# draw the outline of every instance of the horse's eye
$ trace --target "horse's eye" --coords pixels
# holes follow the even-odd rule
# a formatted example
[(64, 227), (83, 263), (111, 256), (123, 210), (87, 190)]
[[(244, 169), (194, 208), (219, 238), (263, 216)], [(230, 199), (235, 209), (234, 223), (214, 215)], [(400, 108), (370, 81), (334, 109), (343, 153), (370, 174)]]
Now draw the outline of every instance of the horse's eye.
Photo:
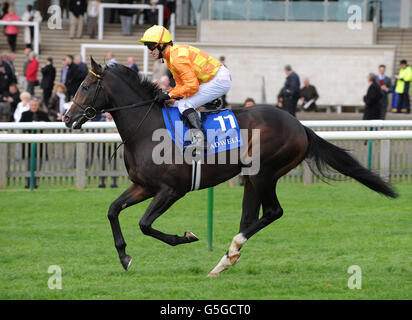
[(84, 91), (86, 91), (90, 88), (86, 85), (84, 85), (83, 88)]

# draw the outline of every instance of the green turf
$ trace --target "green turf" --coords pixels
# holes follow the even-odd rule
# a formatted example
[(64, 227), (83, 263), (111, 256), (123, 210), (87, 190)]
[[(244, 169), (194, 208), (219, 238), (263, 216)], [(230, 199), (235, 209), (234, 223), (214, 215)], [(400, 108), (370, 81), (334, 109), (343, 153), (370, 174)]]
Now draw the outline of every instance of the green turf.
[[(115, 250), (111, 231), (106, 214), (110, 204), (124, 189), (71, 189), (41, 187), (34, 191), (13, 189), (0, 191), (0, 299), (412, 299), (412, 184), (396, 184), (401, 197), (395, 200), (385, 198), (356, 183), (335, 183), (331, 185), (323, 184), (308, 186), (297, 184), (281, 184), (278, 188), (279, 199), (284, 209), (284, 216), (251, 238), (242, 249), (242, 259), (231, 269), (222, 273), (219, 278), (206, 278), (207, 273), (213, 268), (227, 250), (233, 236), (237, 233), (241, 211), (242, 187), (215, 187), (214, 235), (212, 252), (207, 251), (206, 232), (207, 190), (190, 193), (178, 202), (153, 225), (161, 231), (182, 235), (185, 230), (191, 230), (201, 239), (197, 242), (173, 248), (140, 232), (138, 222), (149, 202), (145, 202), (125, 210), (120, 214), (120, 221), (127, 244), (127, 252), (134, 258), (129, 272), (122, 270)], [(362, 269), (362, 286), (360, 290), (348, 288), (348, 267), (356, 264)], [(62, 271), (62, 290), (48, 289), (48, 280), (51, 275), (47, 272), (50, 265), (59, 265)]]

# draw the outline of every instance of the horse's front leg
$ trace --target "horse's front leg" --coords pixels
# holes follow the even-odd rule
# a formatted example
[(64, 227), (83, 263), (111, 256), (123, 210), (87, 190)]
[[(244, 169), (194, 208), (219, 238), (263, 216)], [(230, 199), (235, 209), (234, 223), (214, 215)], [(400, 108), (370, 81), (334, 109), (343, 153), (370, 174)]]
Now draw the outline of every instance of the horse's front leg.
[(151, 203), (144, 214), (139, 223), (140, 228), (145, 235), (151, 236), (168, 244), (173, 246), (185, 243), (189, 243), (191, 242), (198, 241), (198, 239), (192, 232), (186, 231), (184, 235), (182, 236), (173, 235), (164, 233), (154, 229), (152, 227), (153, 222), (169, 208), (175, 202), (182, 197), (184, 194), (179, 193), (169, 187), (165, 187), (158, 192), (154, 197)]
[(153, 196), (153, 195), (140, 185), (133, 184), (122, 194), (111, 205), (108, 212), (108, 216), (113, 234), (116, 249), (117, 249), (120, 261), (125, 270), (129, 270), (128, 269), (133, 259), (125, 253), (126, 243), (122, 234), (120, 226), (118, 217), (121, 210), (145, 200)]

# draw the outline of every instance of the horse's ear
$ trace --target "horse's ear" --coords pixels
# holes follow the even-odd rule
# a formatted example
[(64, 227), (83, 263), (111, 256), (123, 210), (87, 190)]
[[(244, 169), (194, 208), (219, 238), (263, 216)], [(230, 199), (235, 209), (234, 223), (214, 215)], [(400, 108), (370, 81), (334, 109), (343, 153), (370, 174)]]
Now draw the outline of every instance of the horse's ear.
[(95, 61), (91, 55), (91, 67), (92, 71), (98, 74), (100, 74), (102, 71), (102, 66), (95, 62)]

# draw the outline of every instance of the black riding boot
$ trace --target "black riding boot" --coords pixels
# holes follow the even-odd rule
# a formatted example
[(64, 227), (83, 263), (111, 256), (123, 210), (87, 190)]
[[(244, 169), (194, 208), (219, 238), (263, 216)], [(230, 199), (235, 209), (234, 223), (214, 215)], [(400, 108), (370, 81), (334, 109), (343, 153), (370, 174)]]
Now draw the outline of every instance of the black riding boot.
[(183, 114), (188, 120), (190, 125), (194, 130), (192, 130), (192, 144), (188, 147), (192, 147), (197, 150), (202, 151), (206, 150), (207, 148), (207, 142), (206, 133), (204, 129), (201, 121), (195, 109), (190, 108), (190, 109), (184, 111)]

